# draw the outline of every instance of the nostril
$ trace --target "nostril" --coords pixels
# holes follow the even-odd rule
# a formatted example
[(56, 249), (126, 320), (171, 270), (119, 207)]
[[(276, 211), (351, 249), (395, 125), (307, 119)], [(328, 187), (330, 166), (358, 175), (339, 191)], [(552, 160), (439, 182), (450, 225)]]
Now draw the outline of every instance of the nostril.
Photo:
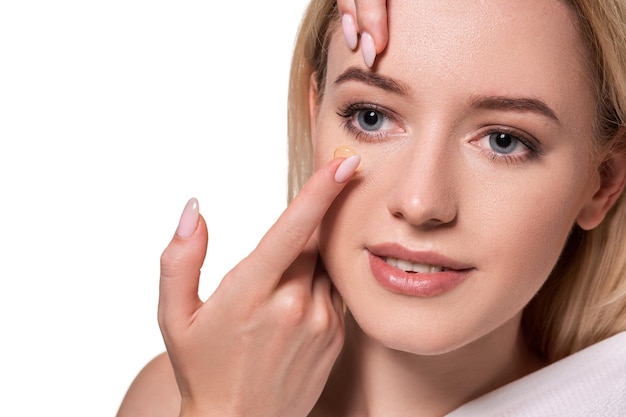
[(441, 206), (437, 207), (437, 205), (430, 206), (419, 203), (414, 204), (406, 204), (394, 210), (389, 210), (392, 216), (397, 219), (406, 222), (412, 226), (424, 229), (429, 229), (445, 227), (449, 227), (457, 223), (457, 214), (455, 210), (445, 208)]

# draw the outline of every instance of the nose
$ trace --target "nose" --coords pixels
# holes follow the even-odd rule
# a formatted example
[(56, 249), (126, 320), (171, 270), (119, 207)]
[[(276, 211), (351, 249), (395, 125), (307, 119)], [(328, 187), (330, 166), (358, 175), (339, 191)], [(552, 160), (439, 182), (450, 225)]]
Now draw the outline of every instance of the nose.
[(455, 185), (457, 176), (454, 150), (433, 141), (431, 144), (422, 143), (413, 147), (410, 152), (404, 152), (394, 169), (396, 173), (393, 177), (393, 184), (389, 184), (389, 193), (387, 201), (388, 210), (395, 217), (403, 220), (415, 227), (427, 229), (453, 224), (458, 216), (458, 198)]

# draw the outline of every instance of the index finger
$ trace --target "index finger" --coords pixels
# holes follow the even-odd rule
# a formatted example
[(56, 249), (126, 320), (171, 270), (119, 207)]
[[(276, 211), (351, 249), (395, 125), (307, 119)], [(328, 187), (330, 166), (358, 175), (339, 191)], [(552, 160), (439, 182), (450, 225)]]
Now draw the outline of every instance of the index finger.
[(269, 285), (273, 287), (277, 285), (286, 269), (292, 264), (303, 250), (335, 198), (339, 194), (356, 170), (360, 162), (360, 156), (354, 155), (347, 158), (336, 158), (313, 174), (282, 214), (261, 240), (255, 249), (238, 267), (248, 271), (249, 275), (272, 277), (271, 279), (254, 279), (255, 284), (262, 282), (263, 286)]
[(339, 12), (342, 17), (342, 24), (345, 38), (350, 48), (355, 49), (357, 42), (357, 32), (361, 34), (361, 44), (363, 49), (363, 42), (368, 42), (364, 39), (364, 34), (369, 35), (374, 48), (369, 53), (379, 54), (386, 48), (388, 41), (388, 17), (386, 0), (337, 0)]
[(379, 55), (385, 48), (388, 41), (388, 21), (386, 0), (354, 0), (356, 11), (355, 17), (357, 21), (358, 26), (361, 33), (368, 33), (374, 38), (375, 52)]

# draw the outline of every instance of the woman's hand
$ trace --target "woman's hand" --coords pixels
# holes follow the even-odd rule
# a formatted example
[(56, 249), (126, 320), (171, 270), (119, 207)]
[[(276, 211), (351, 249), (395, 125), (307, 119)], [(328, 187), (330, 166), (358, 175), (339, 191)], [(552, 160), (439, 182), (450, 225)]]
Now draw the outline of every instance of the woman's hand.
[(352, 49), (356, 49), (359, 39), (358, 33), (360, 33), (361, 50), (366, 66), (372, 68), (377, 54), (380, 54), (386, 47), (388, 40), (388, 32), (387, 19), (386, 0), (337, 0), (337, 2), (342, 19), (343, 32), (348, 46)]
[(206, 252), (208, 237), (205, 221), (199, 214), (196, 200), (191, 199), (184, 211), (176, 234), (162, 255), (159, 308), (159, 323), (182, 397), (181, 416), (306, 416), (320, 395), (342, 346), (344, 337), (342, 300), (318, 261), (315, 232), (328, 208), (359, 164), (359, 156), (347, 159), (337, 158), (316, 172), (251, 254), (227, 274), (209, 299), (204, 303), (197, 297), (200, 271)]

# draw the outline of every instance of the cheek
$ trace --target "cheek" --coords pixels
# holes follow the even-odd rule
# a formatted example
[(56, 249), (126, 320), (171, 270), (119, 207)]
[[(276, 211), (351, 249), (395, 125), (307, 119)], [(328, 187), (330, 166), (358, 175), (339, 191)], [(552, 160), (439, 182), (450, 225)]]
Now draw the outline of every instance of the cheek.
[[(588, 176), (584, 170), (579, 171), (566, 164), (552, 167), (549, 173), (536, 169), (494, 176), (492, 171), (474, 171), (474, 175), (460, 174), (455, 176), (456, 201), (458, 212), (455, 226), (440, 233), (436, 230), (419, 235), (427, 239), (463, 250), (480, 265), (488, 265), (496, 272), (514, 278), (509, 271), (517, 271), (531, 280), (545, 280), (558, 259), (586, 195), (584, 180)], [(394, 189), (400, 186), (392, 174), (398, 167), (379, 155), (368, 154), (366, 146), (363, 166), (332, 205), (322, 222), (320, 248), (327, 258), (336, 260), (345, 259), (340, 254), (362, 249), (365, 242), (373, 237), (395, 239), (407, 237), (390, 235), (390, 226), (401, 221), (390, 213), (387, 206), (387, 200)], [(405, 224), (404, 231), (409, 233), (416, 226)]]
[[(465, 222), (473, 225), (467, 227), (472, 229), (478, 246), (483, 255), (478, 255), (486, 262), (493, 264), (512, 280), (511, 290), (518, 291), (523, 286), (531, 286), (526, 290), (532, 290), (543, 283), (556, 263), (571, 231), (586, 194), (583, 172), (567, 167), (562, 169), (555, 169), (548, 173), (543, 173), (539, 170), (531, 175), (521, 176), (506, 183), (476, 189), (476, 196), (483, 196), (474, 199), (475, 208), (466, 211), (468, 217)], [(507, 270), (517, 272), (512, 275)]]
[[(361, 238), (360, 231), (363, 231), (368, 216), (374, 214), (375, 209), (372, 207), (368, 211), (366, 200), (371, 194), (368, 191), (367, 183), (362, 176), (357, 176), (357, 178), (353, 178), (331, 205), (322, 221), (320, 229), (320, 249), (323, 251), (329, 247), (335, 252), (350, 245), (349, 241), (356, 241)], [(374, 231), (367, 225), (368, 233)]]
[(340, 290), (344, 289), (352, 281), (369, 274), (367, 258), (364, 250), (365, 244), (375, 236), (384, 235), (379, 228), (384, 228), (388, 221), (384, 203), (384, 197), (369, 179), (365, 168), (357, 173), (331, 205), (323, 219), (319, 231), (319, 244), (320, 254), (328, 271)]
[[(531, 169), (482, 165), (481, 169), (462, 169), (453, 176), (456, 203), (458, 207), (457, 219), (451, 227), (427, 229), (411, 225), (390, 213), (387, 203), (396, 190), (402, 190), (401, 176), (393, 176), (402, 164), (395, 158), (379, 158), (372, 154), (357, 177), (349, 183), (330, 208), (322, 223), (320, 231), (320, 254), (332, 278), (361, 327), (370, 335), (397, 349), (411, 351), (436, 352), (459, 346), (496, 328), (522, 310), (545, 281), (556, 263), (587, 192), (583, 182), (588, 175), (561, 160), (559, 164), (551, 163), (549, 173), (536, 166)], [(476, 266), (477, 272), (460, 290), (435, 300), (409, 300), (389, 294), (379, 288), (372, 278), (364, 245), (382, 241), (425, 242), (433, 244), (447, 254), (453, 254)], [(380, 323), (393, 323), (398, 325), (381, 327)]]
[(364, 297), (368, 297), (368, 284), (373, 286), (373, 281), (356, 289), (353, 284), (359, 282), (368, 281), (367, 277), (371, 275), (366, 247), (372, 244), (395, 241), (399, 241), (403, 237), (391, 230), (399, 224), (399, 219), (393, 216), (388, 209), (388, 198), (394, 187), (398, 185), (396, 176), (398, 160), (389, 156), (389, 149), (371, 144), (350, 143), (350, 146), (356, 148), (362, 157), (362, 164), (355, 175), (331, 205), (322, 221), (319, 236), (320, 255), (333, 280), (342, 294), (348, 299)]

